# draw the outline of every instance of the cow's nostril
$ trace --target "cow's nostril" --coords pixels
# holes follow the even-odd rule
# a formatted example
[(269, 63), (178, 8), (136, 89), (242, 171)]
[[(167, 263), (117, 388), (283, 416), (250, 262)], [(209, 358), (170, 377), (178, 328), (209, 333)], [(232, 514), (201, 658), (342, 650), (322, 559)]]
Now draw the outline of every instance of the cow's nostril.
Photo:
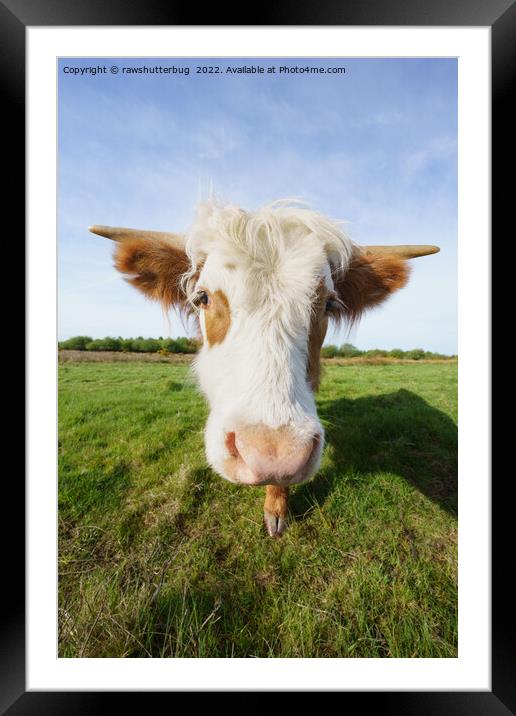
[(238, 450), (236, 446), (236, 437), (235, 432), (228, 432), (225, 437), (225, 444), (228, 451), (232, 457), (239, 457), (240, 455)]

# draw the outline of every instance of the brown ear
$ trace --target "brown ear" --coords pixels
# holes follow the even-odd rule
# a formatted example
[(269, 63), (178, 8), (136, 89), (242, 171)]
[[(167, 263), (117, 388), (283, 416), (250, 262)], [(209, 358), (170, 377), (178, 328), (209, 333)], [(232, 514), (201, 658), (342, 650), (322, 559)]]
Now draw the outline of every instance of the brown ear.
[(126, 239), (117, 244), (114, 256), (116, 269), (129, 276), (126, 280), (151, 299), (158, 301), (167, 309), (174, 305), (184, 306), (185, 296), (181, 287), (181, 277), (188, 270), (190, 266), (186, 253), (166, 240), (159, 238), (135, 238)]
[(410, 271), (407, 261), (396, 256), (384, 255), (363, 252), (357, 249), (347, 270), (338, 273), (334, 278), (335, 289), (343, 305), (343, 312), (348, 321), (352, 324), (358, 320), (364, 311), (380, 304), (389, 297), (392, 293), (406, 285)]

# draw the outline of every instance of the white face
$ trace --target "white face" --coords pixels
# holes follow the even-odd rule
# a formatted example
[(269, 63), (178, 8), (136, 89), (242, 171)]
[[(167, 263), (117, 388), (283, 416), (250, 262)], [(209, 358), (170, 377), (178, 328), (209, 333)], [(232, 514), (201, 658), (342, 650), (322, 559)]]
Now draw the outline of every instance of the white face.
[(275, 226), (277, 234), (268, 233), (258, 225), (255, 238), (246, 236), (246, 243), (214, 238), (213, 227), (202, 225), (193, 232), (187, 249), (193, 257), (198, 253), (203, 267), (189, 293), (198, 306), (203, 345), (194, 363), (201, 388), (209, 402), (210, 412), (205, 431), (207, 460), (219, 474), (233, 482), (257, 485), (288, 485), (306, 481), (318, 470), (325, 435), (317, 416), (309, 365), (310, 351), (317, 350), (317, 360), (326, 325), (325, 309), (334, 297), (329, 258), (325, 245), (302, 223), (289, 220)]

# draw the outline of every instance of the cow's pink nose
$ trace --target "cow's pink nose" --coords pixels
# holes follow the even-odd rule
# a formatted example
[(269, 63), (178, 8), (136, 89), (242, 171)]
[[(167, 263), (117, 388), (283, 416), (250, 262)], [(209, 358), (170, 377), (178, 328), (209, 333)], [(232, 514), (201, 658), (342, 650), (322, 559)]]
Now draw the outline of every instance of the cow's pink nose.
[(313, 454), (319, 442), (320, 436), (301, 437), (293, 427), (286, 426), (275, 429), (261, 425), (257, 426), (247, 426), (226, 434), (226, 446), (230, 454), (237, 459), (236, 475), (239, 482), (251, 485), (280, 484), (285, 485), (302, 481), (306, 477)]

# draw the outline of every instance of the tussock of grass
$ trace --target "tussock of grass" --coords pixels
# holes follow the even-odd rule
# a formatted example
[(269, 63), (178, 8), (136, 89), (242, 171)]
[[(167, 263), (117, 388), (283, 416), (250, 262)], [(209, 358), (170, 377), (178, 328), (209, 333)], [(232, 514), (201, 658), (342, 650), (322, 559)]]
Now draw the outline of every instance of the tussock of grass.
[(328, 437), (322, 467), (315, 480), (292, 491), (290, 528), (282, 540), (268, 539), (262, 525), (263, 489), (235, 487), (215, 475), (205, 464), (202, 433), (207, 409), (189, 378), (189, 366), (152, 363), (66, 363), (60, 365), (59, 528), (59, 655), (65, 657), (453, 657), (457, 655), (456, 406), (456, 364), (361, 366), (327, 365), (318, 401), (319, 413)]

